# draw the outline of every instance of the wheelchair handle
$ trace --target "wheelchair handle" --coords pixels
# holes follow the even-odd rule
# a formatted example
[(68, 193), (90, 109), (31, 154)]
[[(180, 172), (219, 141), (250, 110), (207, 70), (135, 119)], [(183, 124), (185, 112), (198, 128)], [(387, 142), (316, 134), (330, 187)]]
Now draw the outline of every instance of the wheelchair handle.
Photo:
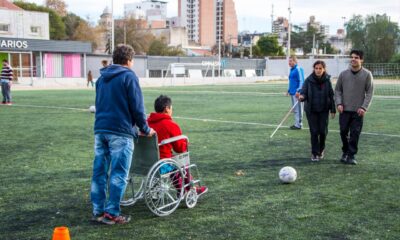
[(158, 144), (158, 146), (160, 146), (171, 143), (172, 142), (173, 142), (184, 139), (188, 142), (188, 137), (184, 135), (181, 135), (174, 137), (166, 139), (165, 139)]

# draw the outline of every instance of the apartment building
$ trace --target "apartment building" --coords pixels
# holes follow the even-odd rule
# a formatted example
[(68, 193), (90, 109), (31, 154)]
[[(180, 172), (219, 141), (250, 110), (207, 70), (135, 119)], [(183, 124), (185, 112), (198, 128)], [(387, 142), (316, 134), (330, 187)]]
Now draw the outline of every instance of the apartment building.
[(238, 24), (234, 0), (179, 0), (178, 5), (178, 15), (180, 24), (187, 28), (189, 42), (194, 45), (207, 46), (211, 47), (219, 43), (219, 42), (228, 44), (237, 45), (238, 28)]

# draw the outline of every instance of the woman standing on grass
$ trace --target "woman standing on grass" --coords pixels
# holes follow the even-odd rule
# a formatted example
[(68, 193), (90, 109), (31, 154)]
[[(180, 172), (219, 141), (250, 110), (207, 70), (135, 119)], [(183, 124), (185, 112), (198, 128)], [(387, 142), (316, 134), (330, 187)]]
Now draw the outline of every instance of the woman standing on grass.
[(326, 74), (326, 65), (324, 61), (318, 60), (313, 65), (313, 73), (305, 80), (299, 97), (299, 101), (305, 102), (304, 110), (305, 110), (309, 126), (311, 138), (311, 153), (312, 151), (311, 161), (318, 161), (324, 157), (325, 146), (325, 142), (328, 132), (329, 112), (334, 119), (336, 111), (334, 99), (334, 93), (330, 79), (330, 75)]

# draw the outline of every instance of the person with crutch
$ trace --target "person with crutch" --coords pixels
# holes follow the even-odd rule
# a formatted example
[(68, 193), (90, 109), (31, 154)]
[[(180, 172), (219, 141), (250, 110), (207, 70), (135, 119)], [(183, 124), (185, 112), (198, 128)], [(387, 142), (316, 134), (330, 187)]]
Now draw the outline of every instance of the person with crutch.
[(300, 130), (302, 127), (303, 103), (298, 103), (297, 96), (295, 95), (298, 95), (301, 89), (304, 82), (304, 71), (297, 63), (297, 59), (294, 55), (289, 58), (290, 73), (289, 74), (289, 83), (288, 90), (286, 94), (286, 95), (291, 97), (291, 101), (294, 115), (295, 117), (295, 121), (294, 125), (291, 126), (290, 129), (295, 130)]

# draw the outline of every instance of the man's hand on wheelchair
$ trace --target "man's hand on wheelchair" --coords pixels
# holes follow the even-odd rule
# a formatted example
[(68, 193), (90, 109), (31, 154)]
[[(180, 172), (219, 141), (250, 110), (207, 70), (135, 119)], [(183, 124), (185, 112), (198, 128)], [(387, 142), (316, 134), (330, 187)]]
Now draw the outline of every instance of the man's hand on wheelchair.
[(139, 132), (140, 137), (141, 136), (145, 136), (150, 137), (156, 134), (155, 130), (151, 128), (150, 129), (150, 130), (148, 134), (147, 135), (142, 132)]

